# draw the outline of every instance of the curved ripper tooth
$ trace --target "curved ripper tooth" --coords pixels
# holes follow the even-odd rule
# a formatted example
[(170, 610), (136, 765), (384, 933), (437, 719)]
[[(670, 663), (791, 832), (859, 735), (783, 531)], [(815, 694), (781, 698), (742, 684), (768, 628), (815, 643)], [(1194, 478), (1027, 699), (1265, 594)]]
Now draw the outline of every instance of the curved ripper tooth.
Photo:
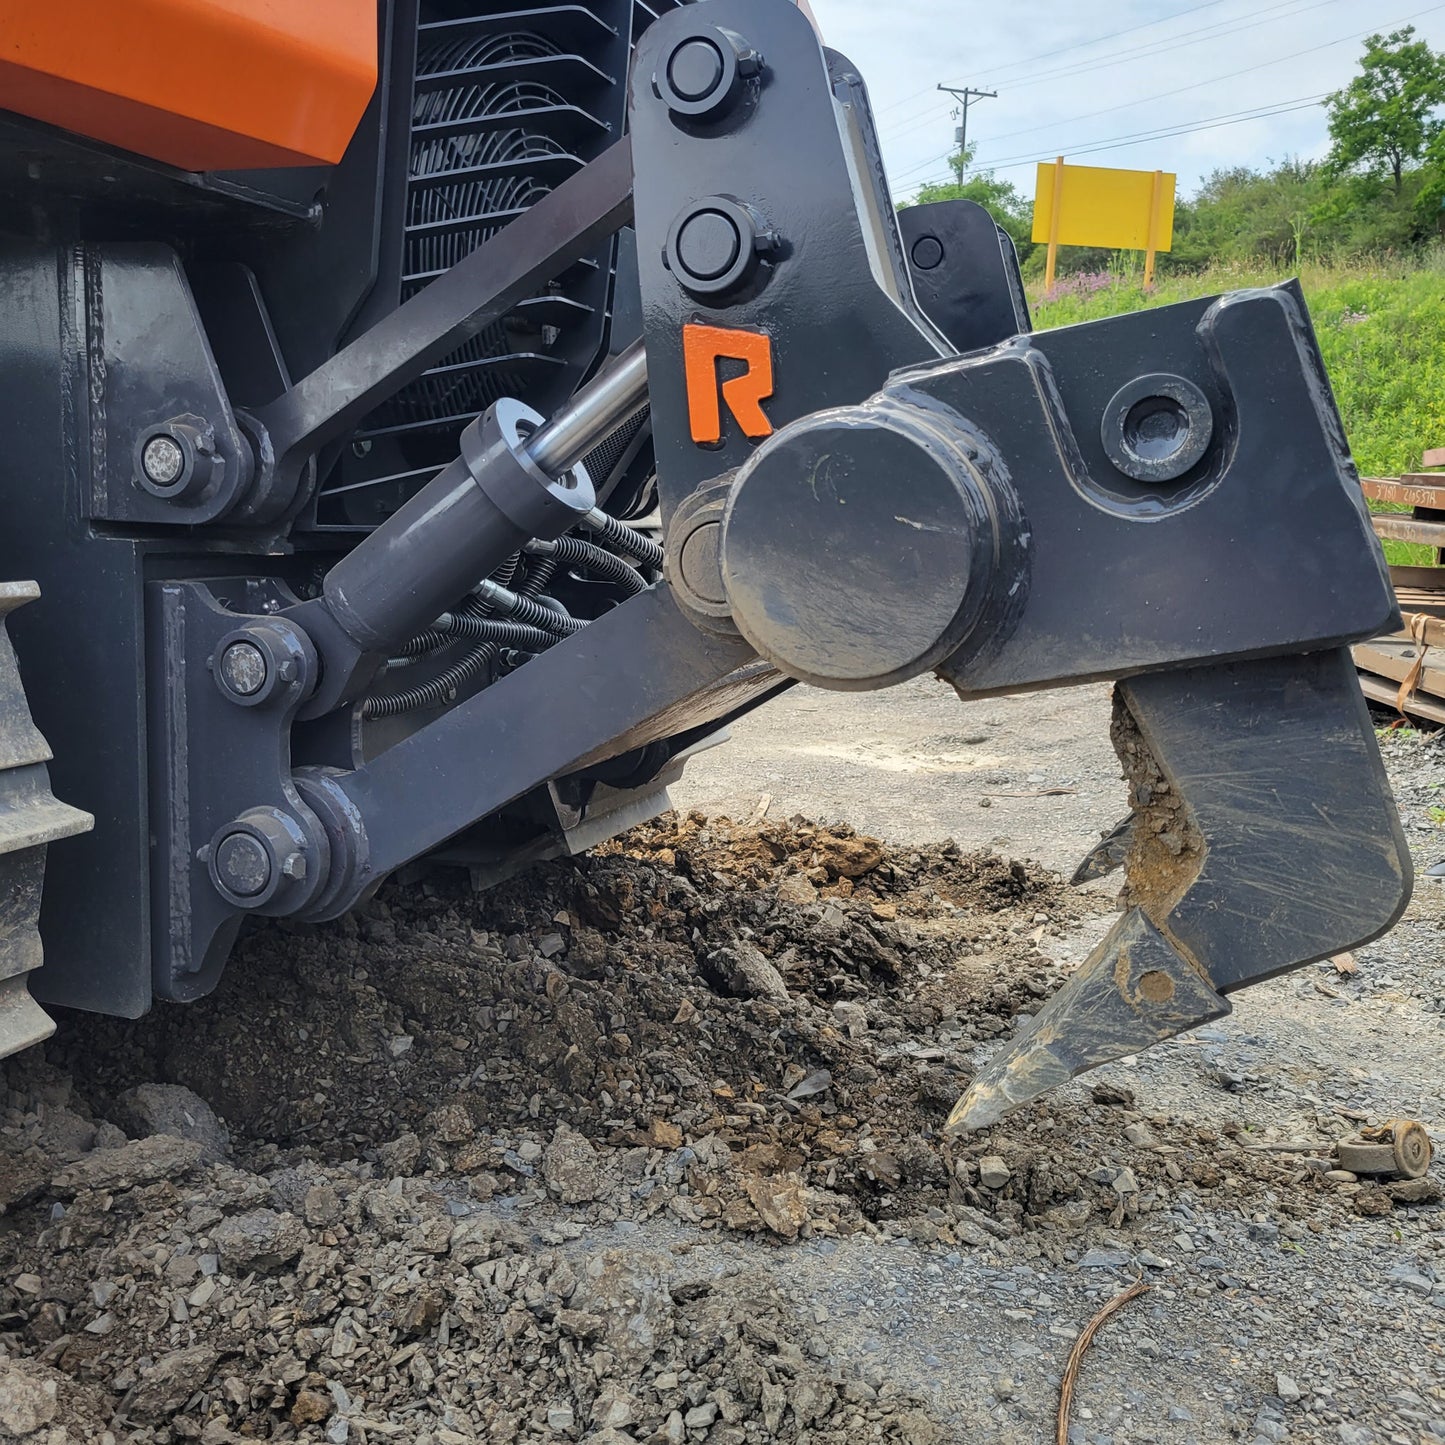
[(1027, 1032), (998, 1055), (954, 1107), (944, 1129), (953, 1133), (987, 1127), (1015, 1108), (1087, 1069), (1130, 1055), (1174, 1035), (1230, 1013), (1230, 1005), (1199, 972), (1180, 955), (1140, 909), (1134, 908), (1123, 916), (1070, 981), (1042, 1009)]
[(1131, 788), (1132, 817), (1124, 897), (1129, 910), (1071, 981), (1043, 1007), (1031, 1028), (990, 1065), (955, 1108), (945, 1127), (954, 1131), (986, 1127), (1023, 1102), (1091, 1067), (1125, 1056), (1230, 1012), (1223, 994), (1378, 937), (1396, 923), (1410, 896), (1410, 861), (1350, 654), (1341, 649), (1147, 674), (1120, 683), (1111, 733)]

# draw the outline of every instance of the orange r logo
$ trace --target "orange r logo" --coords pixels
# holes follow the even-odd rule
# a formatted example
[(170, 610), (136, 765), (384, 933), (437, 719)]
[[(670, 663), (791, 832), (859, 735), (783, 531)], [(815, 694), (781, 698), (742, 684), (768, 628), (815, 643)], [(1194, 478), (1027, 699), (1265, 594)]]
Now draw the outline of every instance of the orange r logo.
[[(759, 404), (773, 393), (771, 338), (768, 334), (696, 324), (683, 325), (683, 351), (691, 437), (698, 444), (715, 443), (721, 439), (720, 395), (743, 433), (752, 440), (770, 436), (774, 429)], [(724, 358), (745, 362), (744, 374), (719, 383), (716, 364)]]

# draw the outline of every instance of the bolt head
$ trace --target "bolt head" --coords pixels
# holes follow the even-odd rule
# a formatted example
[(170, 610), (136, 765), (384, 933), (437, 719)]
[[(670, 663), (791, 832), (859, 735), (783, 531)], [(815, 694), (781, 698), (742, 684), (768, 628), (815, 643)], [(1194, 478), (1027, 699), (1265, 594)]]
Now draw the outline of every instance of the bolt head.
[(725, 69), (722, 53), (711, 39), (704, 37), (694, 37), (685, 41), (674, 50), (667, 63), (667, 75), (673, 89), (684, 99), (691, 102), (702, 101), (712, 94), (723, 80)]
[(911, 258), (915, 267), (920, 270), (934, 270), (944, 259), (943, 247), (937, 237), (930, 235), (923, 235), (914, 242), (911, 252)]
[(237, 641), (227, 647), (221, 658), (220, 667), (221, 680), (226, 689), (240, 697), (251, 697), (264, 686), (267, 676), (267, 661), (261, 649), (251, 642)]
[(714, 122), (724, 117), (737, 103), (744, 90), (743, 79), (759, 74), (762, 57), (736, 33), (707, 23), (698, 23), (691, 34), (678, 38), (652, 77), (652, 89), (674, 117), (684, 120)]
[(685, 586), (696, 598), (713, 607), (726, 608), (727, 596), (722, 580), (720, 553), (722, 534), (721, 520), (713, 519), (691, 531), (684, 540), (679, 555), (678, 569)]
[(666, 237), (663, 260), (685, 290), (698, 297), (724, 296), (752, 278), (762, 256), (778, 251), (778, 236), (762, 225), (758, 216), (748, 207), (728, 197), (714, 196), (693, 201), (682, 208), (674, 219)]
[(268, 851), (260, 840), (248, 833), (237, 832), (229, 834), (221, 840), (216, 849), (215, 864), (219, 876), (227, 888), (238, 897), (253, 897), (261, 893), (271, 882), (272, 864)]
[(142, 454), (142, 465), (147, 479), (157, 486), (166, 487), (174, 485), (182, 475), (185, 465), (185, 453), (179, 442), (171, 436), (158, 435), (147, 441)]
[(702, 209), (688, 218), (678, 233), (676, 260), (679, 268), (688, 278), (712, 282), (726, 273), (736, 264), (743, 242), (736, 221), (720, 210)]
[[(1137, 377), (1119, 390), (1109, 402), (1101, 422), (1101, 441), (1112, 465), (1127, 478), (1153, 487), (1182, 480), (1205, 456), (1214, 433), (1213, 409), (1205, 393), (1190, 379), (1164, 372)], [(1187, 486), (1176, 494), (1182, 499), (1191, 494)]]
[(284, 877), (293, 881), (303, 881), (307, 874), (307, 868), (305, 856), (300, 851), (289, 854), (283, 861), (281, 870)]

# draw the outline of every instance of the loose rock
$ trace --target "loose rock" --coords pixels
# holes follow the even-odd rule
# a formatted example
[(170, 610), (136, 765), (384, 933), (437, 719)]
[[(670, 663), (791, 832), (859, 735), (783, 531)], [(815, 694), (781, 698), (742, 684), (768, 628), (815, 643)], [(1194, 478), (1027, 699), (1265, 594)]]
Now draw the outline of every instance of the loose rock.
[(200, 1158), (203, 1163), (220, 1163), (228, 1157), (230, 1150), (229, 1132), (208, 1104), (190, 1089), (175, 1084), (145, 1083), (123, 1092), (117, 1100), (116, 1120), (131, 1133), (142, 1137), (159, 1134), (195, 1141), (201, 1148)]
[(560, 1123), (543, 1157), (542, 1175), (550, 1191), (562, 1204), (573, 1205), (603, 1197), (608, 1187), (601, 1169), (597, 1152), (585, 1136)]
[(1011, 1177), (1011, 1170), (1000, 1155), (986, 1155), (979, 1162), (979, 1173), (980, 1183), (987, 1188), (996, 1190), (1004, 1188)]
[(254, 1270), (265, 1271), (277, 1269), (295, 1259), (307, 1241), (305, 1226), (294, 1216), (269, 1209), (258, 1209), (224, 1220), (215, 1230), (214, 1237), (221, 1261), (233, 1274)]
[(20, 1438), (32, 1433), (54, 1420), (57, 1413), (57, 1378), (27, 1364), (12, 1360), (0, 1359), (0, 1428), (13, 1438)]

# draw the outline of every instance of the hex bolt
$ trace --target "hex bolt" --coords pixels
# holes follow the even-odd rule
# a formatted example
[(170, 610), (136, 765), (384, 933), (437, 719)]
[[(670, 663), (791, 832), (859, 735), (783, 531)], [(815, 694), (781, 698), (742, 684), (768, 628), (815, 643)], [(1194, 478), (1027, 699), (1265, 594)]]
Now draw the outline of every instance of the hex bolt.
[(252, 642), (237, 641), (228, 646), (222, 655), (220, 663), (220, 677), (224, 687), (239, 697), (251, 697), (263, 687), (267, 679), (267, 660), (261, 649)]
[(142, 465), (146, 478), (156, 486), (165, 489), (173, 486), (181, 475), (185, 464), (185, 455), (181, 446), (172, 436), (158, 435), (153, 437), (143, 446)]
[(268, 851), (260, 840), (249, 833), (239, 831), (224, 836), (215, 848), (214, 863), (217, 873), (226, 888), (240, 898), (254, 897), (264, 891), (271, 881), (272, 863)]
[(303, 881), (307, 874), (306, 860), (304, 855), (298, 851), (289, 854), (283, 861), (281, 870), (284, 877), (293, 881)]

